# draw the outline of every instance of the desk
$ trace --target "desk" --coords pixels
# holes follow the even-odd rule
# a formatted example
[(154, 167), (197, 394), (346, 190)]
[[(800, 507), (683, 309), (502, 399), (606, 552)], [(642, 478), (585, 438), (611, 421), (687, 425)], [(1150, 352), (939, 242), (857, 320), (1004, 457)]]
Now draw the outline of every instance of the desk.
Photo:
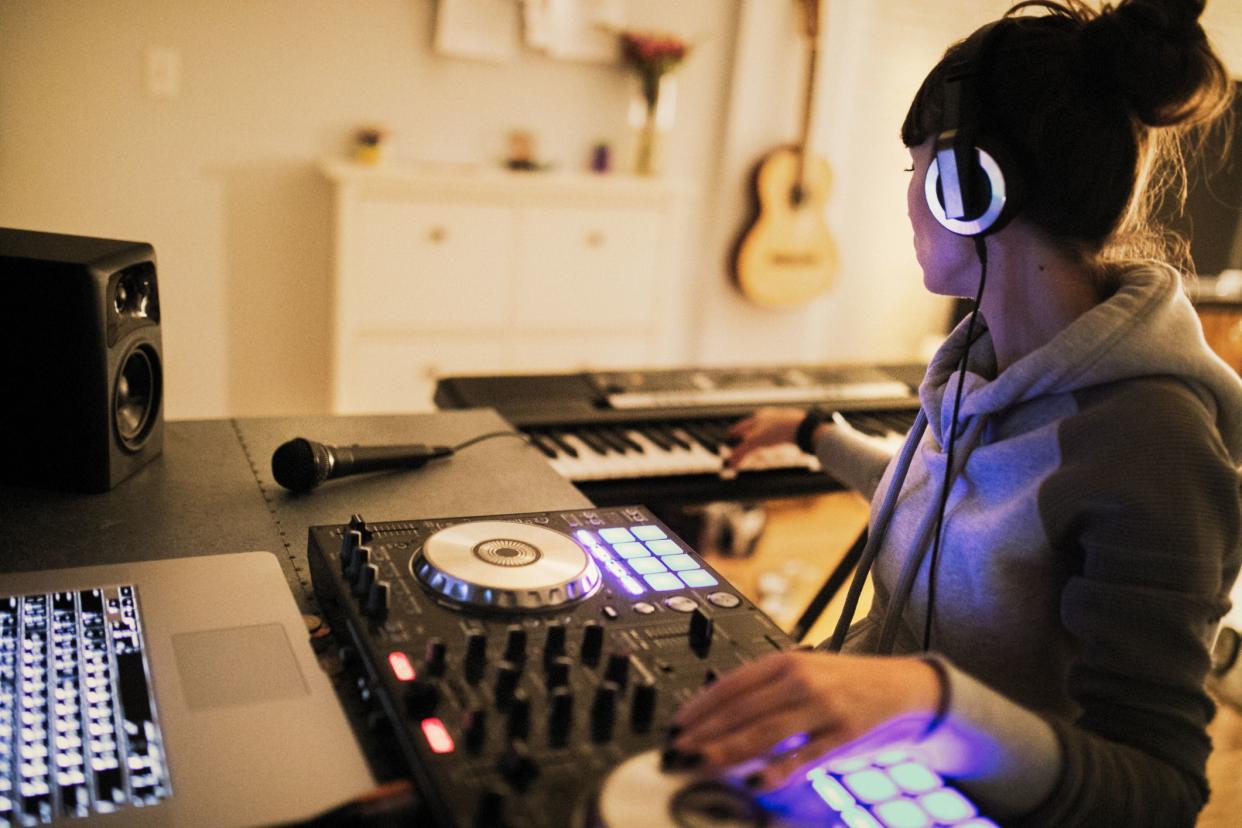
[(416, 471), (399, 471), (331, 480), (309, 493), (296, 495), (281, 488), (271, 477), (270, 458), (277, 445), (298, 435), (330, 444), (458, 443), (483, 433), (511, 430), (511, 426), (489, 408), (422, 415), (282, 418), (182, 421), (166, 423), (164, 454), (106, 494), (75, 494), (0, 486), (0, 571), (20, 571), (256, 550), (276, 552), (301, 611), (316, 611), (306, 559), (307, 527), (345, 522), (356, 512), (371, 520), (395, 520), (580, 508), (592, 505), (548, 465), (541, 454), (516, 439), (491, 439)]

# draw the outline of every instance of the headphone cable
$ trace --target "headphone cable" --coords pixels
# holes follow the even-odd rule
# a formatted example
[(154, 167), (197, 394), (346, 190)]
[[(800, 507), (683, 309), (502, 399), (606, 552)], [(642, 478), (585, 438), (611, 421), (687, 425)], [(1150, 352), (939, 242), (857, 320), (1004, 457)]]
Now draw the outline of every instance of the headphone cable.
[(977, 235), (974, 239), (976, 252), (980, 263), (980, 277), (977, 295), (967, 324), (966, 339), (958, 371), (958, 379), (946, 451), (945, 467), (928, 573), (928, 593), (922, 648), (925, 653), (930, 650), (932, 622), (936, 589), (936, 572), (948, 499), (950, 491), (959, 412), (963, 391), (968, 357), (974, 338), (974, 331), (986, 281), (987, 269), (987, 251), (984, 237)]

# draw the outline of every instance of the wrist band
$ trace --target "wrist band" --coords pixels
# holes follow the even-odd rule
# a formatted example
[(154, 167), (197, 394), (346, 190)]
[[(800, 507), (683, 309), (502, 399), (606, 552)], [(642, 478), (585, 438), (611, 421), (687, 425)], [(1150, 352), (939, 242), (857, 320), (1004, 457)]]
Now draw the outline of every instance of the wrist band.
[(942, 662), (935, 658), (924, 657), (919, 659), (933, 669), (936, 675), (939, 689), (939, 696), (935, 710), (925, 729), (919, 739), (925, 739), (938, 729), (947, 717), (951, 702), (950, 680), (947, 669)]
[(795, 444), (803, 453), (815, 455), (814, 435), (817, 429), (828, 419), (830, 415), (826, 416), (822, 411), (813, 408), (808, 412), (799, 425), (795, 434)]

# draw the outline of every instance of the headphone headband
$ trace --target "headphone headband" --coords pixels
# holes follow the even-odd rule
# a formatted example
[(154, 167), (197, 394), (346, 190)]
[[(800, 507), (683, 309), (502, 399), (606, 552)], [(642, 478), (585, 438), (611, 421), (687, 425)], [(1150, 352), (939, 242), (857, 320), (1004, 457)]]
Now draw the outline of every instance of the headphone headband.
[(1009, 20), (1003, 17), (971, 35), (981, 41), (972, 56), (956, 62), (947, 69), (944, 85), (944, 100), (941, 131), (937, 133), (933, 158), (929, 166), (925, 183), (925, 198), (932, 213), (939, 223), (957, 235), (980, 236), (999, 231), (1013, 214), (1014, 186), (1006, 184), (1017, 179), (1009, 165), (1005, 164), (996, 151), (989, 152), (981, 148), (978, 141), (978, 124), (981, 73), (988, 68), (987, 59), (999, 32)]

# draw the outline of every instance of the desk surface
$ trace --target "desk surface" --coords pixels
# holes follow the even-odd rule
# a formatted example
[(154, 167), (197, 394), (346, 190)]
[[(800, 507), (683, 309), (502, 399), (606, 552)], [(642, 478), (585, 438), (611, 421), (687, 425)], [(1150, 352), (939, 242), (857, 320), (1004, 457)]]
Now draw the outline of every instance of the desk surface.
[(315, 611), (306, 557), (307, 529), (313, 525), (344, 523), (355, 512), (372, 521), (513, 513), (578, 508), (591, 505), (573, 486), (558, 475), (536, 450), (513, 438), (482, 441), (447, 460), (434, 462), (420, 470), (379, 473), (332, 480), (304, 495), (291, 494), (274, 482), (269, 465), (273, 450), (296, 435), (335, 445), (415, 443), (454, 445), (481, 434), (512, 428), (492, 410), (478, 409), (421, 415), (177, 421), (166, 423), (164, 454), (106, 494), (79, 494), (0, 486), (0, 571), (22, 571), (263, 549), (276, 553), (302, 611)]

